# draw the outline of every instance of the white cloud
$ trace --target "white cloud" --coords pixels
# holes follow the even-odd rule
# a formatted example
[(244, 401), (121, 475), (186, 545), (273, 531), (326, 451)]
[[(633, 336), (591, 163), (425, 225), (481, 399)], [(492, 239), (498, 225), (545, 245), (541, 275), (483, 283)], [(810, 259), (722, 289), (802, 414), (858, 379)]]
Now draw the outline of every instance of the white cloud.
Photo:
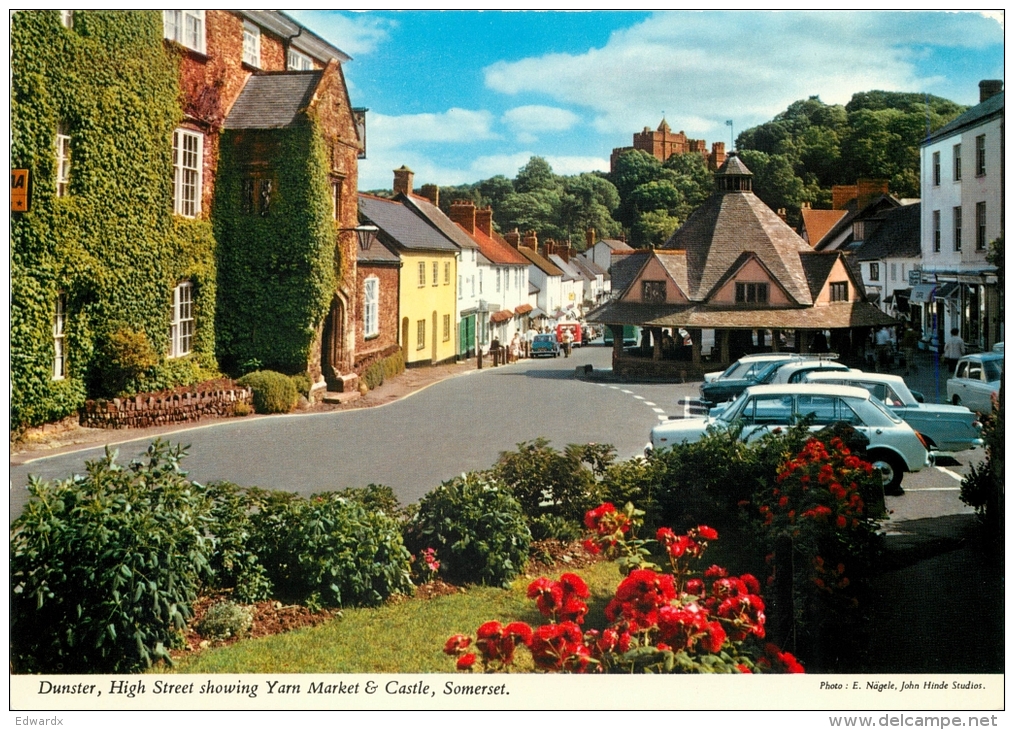
[(541, 132), (559, 132), (568, 130), (575, 126), (580, 121), (580, 117), (572, 112), (563, 108), (538, 105), (526, 105), (507, 110), (503, 115), (504, 122), (519, 134), (531, 137), (530, 141), (534, 141), (534, 134)]
[(725, 119), (736, 119), (736, 130), (765, 121), (793, 101), (817, 94), (826, 103), (846, 103), (857, 90), (917, 90), (931, 79), (921, 77), (917, 56), (927, 45), (974, 48), (1002, 41), (1002, 34), (985, 32), (997, 24), (974, 13), (944, 13), (913, 15), (905, 13), (663, 12), (631, 28), (614, 32), (606, 44), (579, 55), (557, 53), (510, 62), (500, 61), (485, 68), (486, 87), (507, 95), (540, 94), (559, 103), (586, 107), (595, 113), (594, 127), (604, 133), (626, 133), (644, 123), (655, 124), (664, 114), (672, 127), (696, 138), (726, 139)]
[(471, 110), (452, 108), (445, 112), (390, 116), (378, 113), (368, 114), (367, 127), (368, 144), (390, 149), (410, 147), (420, 143), (445, 143), (466, 142), (497, 138), (491, 129), (494, 117), (487, 110)]
[(312, 29), (315, 33), (354, 58), (360, 55), (366, 55), (374, 52), (379, 45), (388, 39), (390, 32), (396, 25), (394, 21), (366, 13), (351, 13), (347, 15), (328, 10), (294, 10), (287, 11), (294, 19)]

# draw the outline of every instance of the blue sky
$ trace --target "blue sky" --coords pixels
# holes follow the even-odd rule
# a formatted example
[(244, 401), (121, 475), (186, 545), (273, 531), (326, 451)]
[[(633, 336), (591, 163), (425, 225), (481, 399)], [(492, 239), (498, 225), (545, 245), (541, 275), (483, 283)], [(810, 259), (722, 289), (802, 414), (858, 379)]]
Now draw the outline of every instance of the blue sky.
[(707, 12), (289, 11), (304, 24), (354, 58), (344, 66), (353, 105), (368, 107), (368, 158), (360, 163), (360, 190), (391, 188), (392, 170), (405, 164), (416, 172), (416, 184), (458, 185), (501, 174), (512, 178), (533, 154), (545, 157), (560, 175), (607, 169), (611, 148), (630, 145), (633, 132), (658, 125), (664, 113), (671, 127), (697, 139), (730, 141), (727, 119), (733, 119), (735, 133), (770, 119), (793, 101), (816, 95), (826, 103), (846, 103), (854, 92), (876, 89), (930, 93), (970, 105), (978, 102), (978, 81), (1003, 78), (1003, 13), (947, 12)]

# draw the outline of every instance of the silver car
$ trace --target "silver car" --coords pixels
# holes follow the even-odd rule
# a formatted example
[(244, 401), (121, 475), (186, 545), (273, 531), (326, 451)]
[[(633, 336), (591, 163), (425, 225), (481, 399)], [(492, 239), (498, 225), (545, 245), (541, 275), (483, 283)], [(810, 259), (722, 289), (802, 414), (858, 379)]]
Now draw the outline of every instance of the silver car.
[(750, 441), (778, 428), (786, 428), (807, 416), (813, 415), (813, 431), (844, 420), (868, 437), (867, 458), (881, 472), (886, 493), (900, 493), (900, 484), (905, 471), (914, 472), (930, 466), (931, 458), (925, 442), (914, 429), (871, 397), (867, 389), (831, 384), (804, 383), (784, 385), (761, 385), (749, 387), (717, 415), (668, 421), (652, 428), (649, 449), (664, 449), (683, 442), (695, 442), (711, 429), (724, 429), (739, 424), (743, 426), (743, 439)]
[(982, 446), (982, 424), (975, 413), (963, 406), (943, 404), (929, 404), (918, 401), (901, 376), (882, 373), (870, 373), (859, 371), (851, 371), (846, 373), (830, 372), (812, 372), (805, 377), (806, 382), (839, 384), (865, 388), (872, 396), (905, 421), (923, 436), (931, 449), (953, 452)]
[(987, 414), (992, 411), (992, 398), (997, 396), (1003, 371), (1003, 354), (995, 353), (980, 353), (962, 357), (958, 362), (953, 377), (947, 380), (946, 387), (948, 400), (955, 405), (963, 405), (974, 411)]

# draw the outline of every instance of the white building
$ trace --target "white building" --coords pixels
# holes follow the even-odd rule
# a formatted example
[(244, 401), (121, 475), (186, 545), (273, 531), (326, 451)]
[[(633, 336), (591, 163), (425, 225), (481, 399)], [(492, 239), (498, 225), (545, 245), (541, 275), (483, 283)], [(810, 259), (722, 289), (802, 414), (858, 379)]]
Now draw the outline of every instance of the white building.
[(991, 242), (1003, 235), (1003, 184), (1004, 180), (1003, 135), (1004, 94), (1002, 81), (980, 81), (980, 103), (930, 135), (921, 147), (921, 248), (923, 261), (921, 281), (913, 290), (911, 302), (922, 322), (924, 340), (934, 347), (943, 342), (950, 329), (956, 327), (967, 344), (987, 349), (1003, 338), (1003, 309), (995, 269), (985, 260)]

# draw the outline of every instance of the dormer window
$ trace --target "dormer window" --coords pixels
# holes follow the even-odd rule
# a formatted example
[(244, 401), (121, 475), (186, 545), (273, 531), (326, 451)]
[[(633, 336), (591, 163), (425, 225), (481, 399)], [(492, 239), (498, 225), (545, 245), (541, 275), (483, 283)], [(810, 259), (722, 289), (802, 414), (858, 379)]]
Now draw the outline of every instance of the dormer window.
[(243, 28), (243, 62), (248, 65), (256, 68), (260, 68), (260, 29), (255, 25), (248, 21), (244, 21)]
[(290, 48), (287, 54), (287, 69), (291, 71), (308, 71), (313, 70), (313, 61), (309, 56), (294, 49)]

